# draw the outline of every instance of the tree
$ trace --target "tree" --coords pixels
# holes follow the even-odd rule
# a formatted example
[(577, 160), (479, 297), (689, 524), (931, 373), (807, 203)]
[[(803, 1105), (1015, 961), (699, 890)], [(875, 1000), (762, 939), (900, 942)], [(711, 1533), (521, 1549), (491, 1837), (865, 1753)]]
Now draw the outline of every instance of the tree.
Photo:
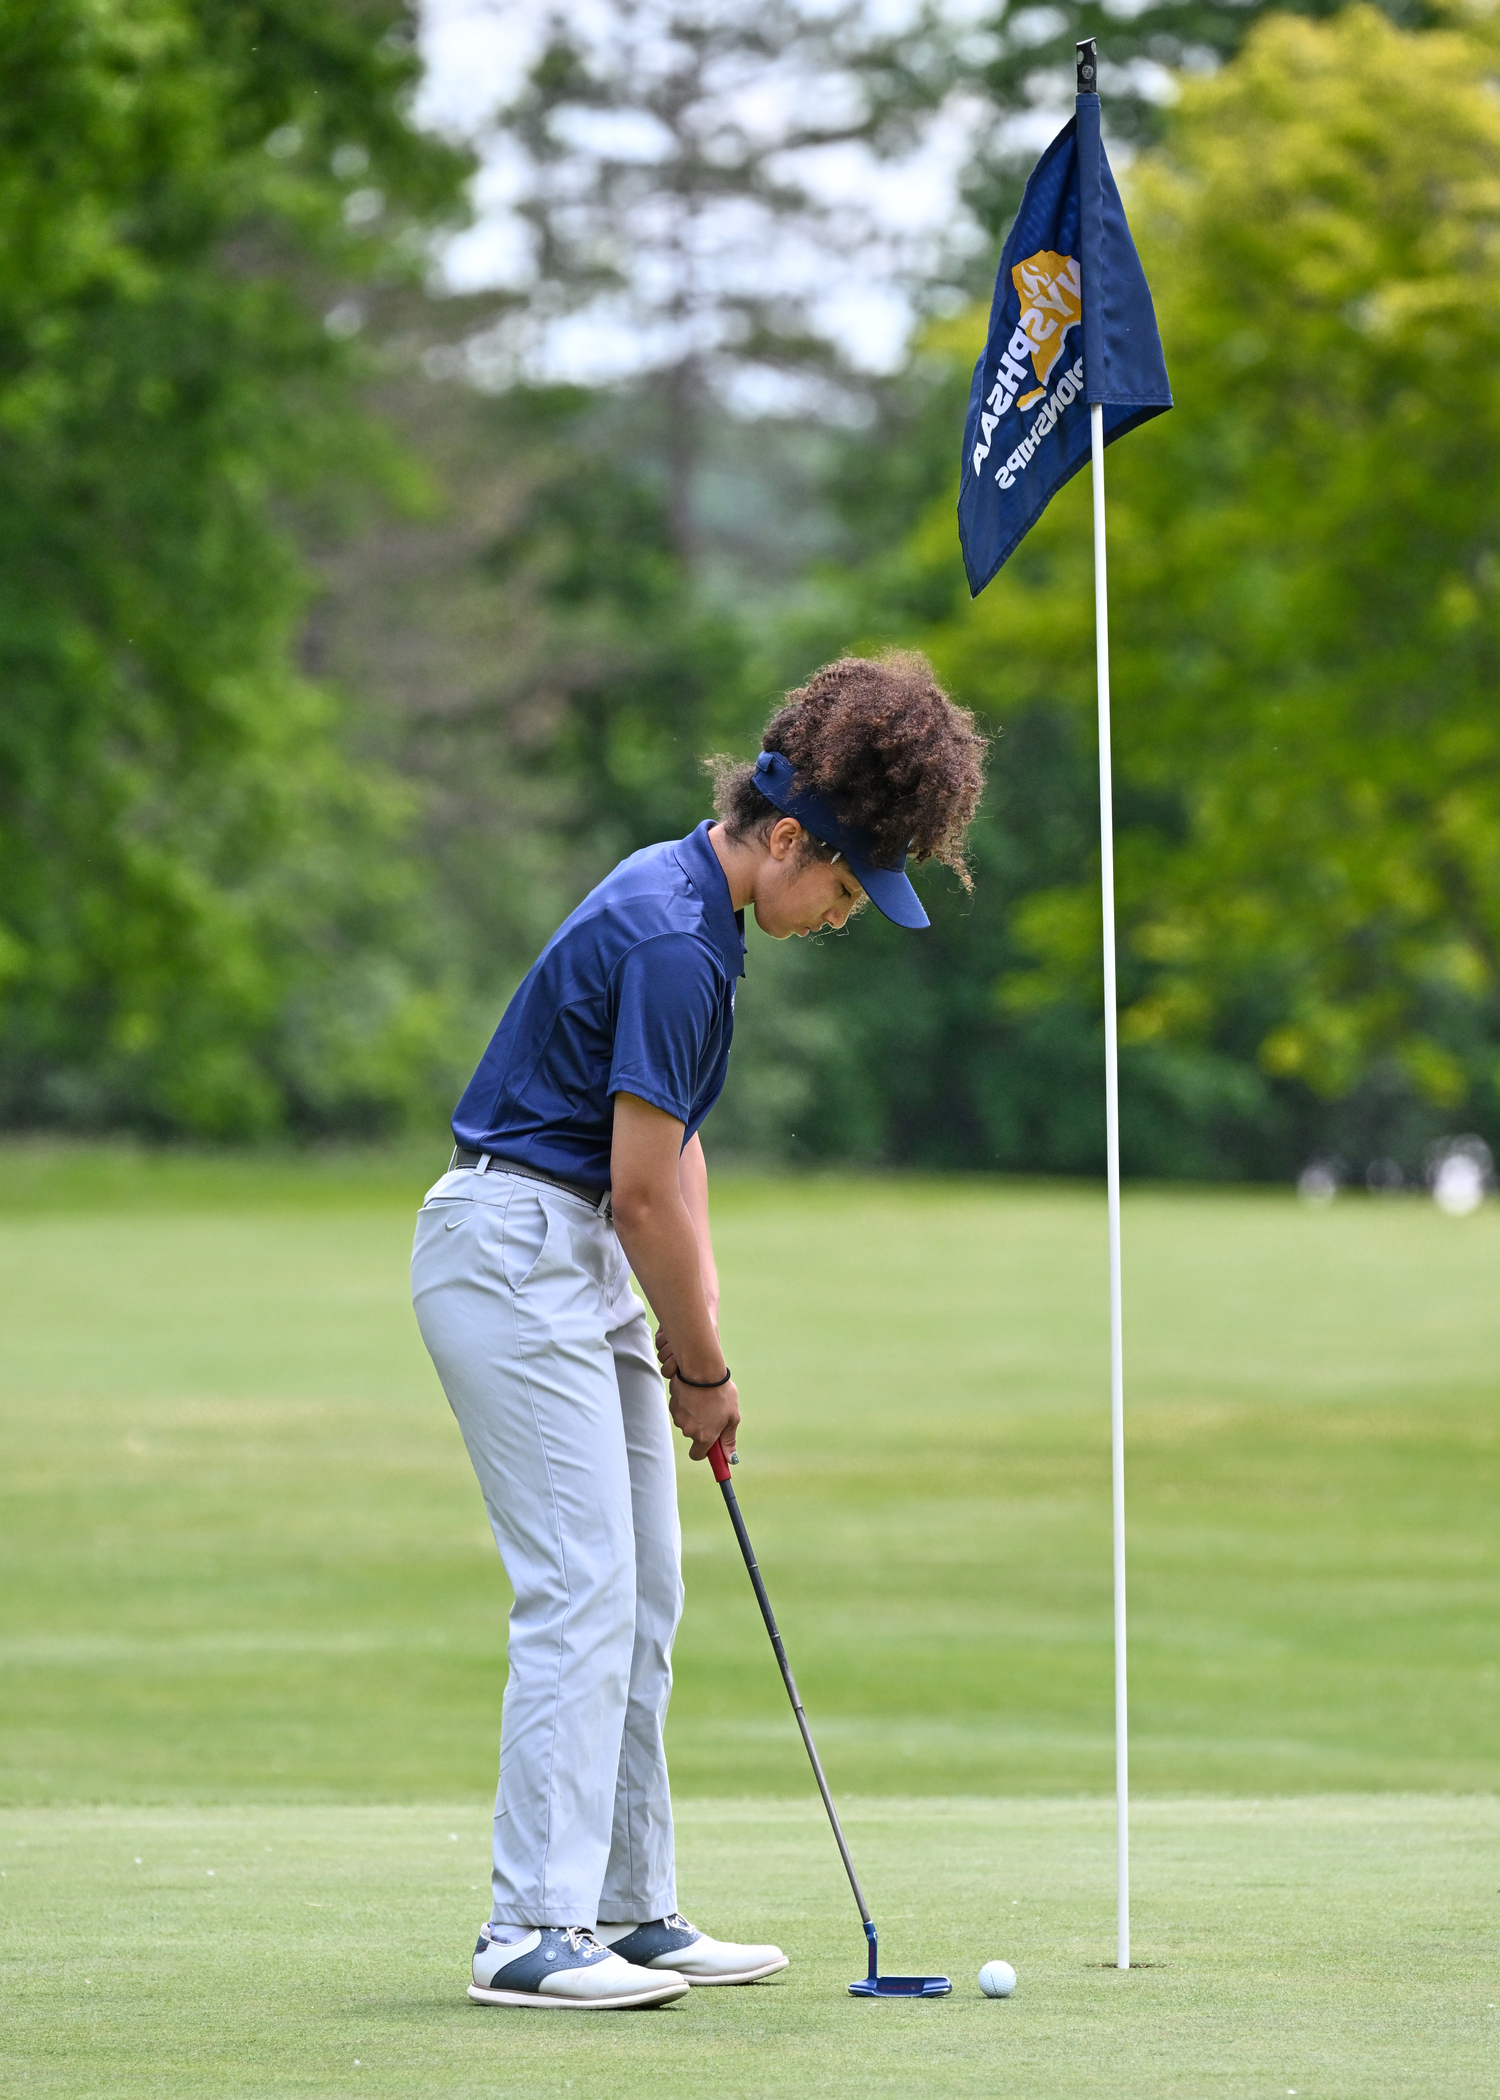
[(418, 520), (391, 518), (328, 558), (314, 632), (319, 660), (338, 684), (358, 694), (365, 740), (421, 790), (423, 857), (446, 952), (488, 1023), (558, 921), (617, 860), (641, 844), (687, 831), (704, 813), (710, 792), (699, 755), (745, 734), (747, 641), (740, 628), (694, 589), (672, 545), (662, 488), (628, 399), (578, 388), (514, 386), (495, 394), (429, 382), (411, 367), (382, 381), (378, 404), (442, 491), (437, 507)]
[(367, 302), (413, 275), (427, 229), (456, 210), (466, 159), (413, 131), (405, 111), (417, 70), (401, 0), (305, 0), (295, 9), (226, 0), (18, 0), (0, 16), (0, 1012), (0, 1117), (223, 1133), (382, 1120), (424, 1086), (438, 987), (420, 952), (413, 881), (402, 851), (410, 798), (394, 779), (345, 755), (332, 697), (299, 672), (296, 645), (311, 585), (301, 546), (311, 525), (356, 489), (400, 476), (395, 453), (359, 412), (357, 334)]
[[(450, 382), (435, 389), (409, 368), (380, 397), (442, 484), (442, 517), (425, 538), (391, 527), (325, 565), (331, 588), (317, 619), (318, 645), (331, 669), (373, 698), (380, 745), (423, 789), (448, 951), (491, 1012), (562, 912), (624, 852), (691, 826), (709, 806), (703, 753), (750, 742), (772, 703), (774, 628), (808, 561), (834, 537), (818, 487), (828, 448), (817, 418), (855, 382), (818, 315), (830, 246), (873, 238), (867, 212), (823, 199), (808, 163), (855, 144), (893, 151), (910, 132), (933, 50), (871, 33), (854, 5), (817, 12), (785, 0), (753, 14), (709, 0), (625, 0), (591, 15), (552, 19), (520, 94), (495, 116), (490, 144), (522, 168), (518, 208), (533, 240), (531, 280), (494, 296), (501, 313), (457, 354), (427, 362)], [(626, 345), (621, 368), (593, 386), (557, 382), (564, 336)]]
[[(1038, 107), (1067, 110), (1074, 92), (1076, 42), (1097, 37), (1106, 122), (1114, 140), (1137, 146), (1160, 140), (1176, 90), (1176, 76), (1211, 74), (1234, 56), (1257, 23), (1272, 9), (1318, 19), (1337, 14), (1344, 0), (1148, 0), (1104, 15), (1086, 0), (1062, 0), (1039, 8), (1029, 0), (1003, 0), (968, 41), (972, 55), (965, 84), (991, 104), (994, 120), (976, 127), (977, 148), (963, 184), (967, 203), (991, 235), (1002, 235), (1016, 207), (1036, 146), (1026, 127), (1013, 124), (1017, 115)], [(1441, 0), (1387, 0), (1382, 12), (1404, 28), (1430, 27), (1446, 18)]]
[[(1110, 456), (1110, 543), (1125, 1045), (1252, 1065), (1264, 1099), (1282, 1102), (1284, 1143), (1316, 1141), (1417, 1166), (1424, 1139), (1456, 1122), (1496, 1131), (1500, 1055), (1500, 730), (1493, 707), (1500, 656), (1500, 127), (1490, 30), (1408, 33), (1360, 7), (1328, 23), (1268, 19), (1218, 78), (1187, 84), (1163, 149), (1136, 166), (1130, 187), (1132, 220), (1156, 298), (1178, 408)], [(1073, 720), (1086, 751), (1093, 690), (1088, 491), (1081, 481), (1061, 496), (994, 586), (971, 606), (963, 599), (946, 501), (908, 549), (909, 590), (948, 604), (921, 633), (964, 697), (979, 697), (1006, 724), (1037, 708)], [(1031, 956), (995, 987), (1013, 1019), (1098, 1003), (1096, 870), (1082, 867), (1026, 900), (1016, 927)]]
[(855, 146), (886, 154), (908, 146), (947, 88), (947, 38), (931, 13), (896, 34), (875, 31), (860, 0), (824, 9), (784, 0), (748, 9), (733, 0), (613, 0), (594, 16), (555, 15), (522, 92), (496, 116), (496, 132), (520, 166), (516, 210), (531, 234), (531, 276), (488, 348), (500, 371), (552, 378), (562, 340), (587, 359), (590, 337), (624, 347), (663, 469), (672, 546), (690, 566), (700, 555), (704, 528), (701, 475), (712, 422), (727, 410), (840, 415), (840, 402), (858, 378), (837, 344), (826, 307), (833, 277), (892, 268), (894, 244), (856, 194), (837, 196), (820, 177), (832, 155)]

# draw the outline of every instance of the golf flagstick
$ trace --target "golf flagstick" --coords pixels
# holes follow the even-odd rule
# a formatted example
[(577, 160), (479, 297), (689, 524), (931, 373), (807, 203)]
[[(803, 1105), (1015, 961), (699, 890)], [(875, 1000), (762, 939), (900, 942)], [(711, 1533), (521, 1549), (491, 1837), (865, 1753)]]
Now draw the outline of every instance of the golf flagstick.
[(1126, 1626), (1122, 1288), (1121, 1257), (1117, 1011), (1113, 845), (1111, 742), (1104, 474), (1103, 406), (1097, 402), (1090, 406), (1094, 534), (1105, 1032), (1108, 1234), (1110, 1316), (1117, 1851), (1117, 1968), (1130, 1967), (1128, 1726)]
[(1136, 251), (1102, 138), (1097, 43), (1088, 38), (1078, 41), (1075, 110), (1036, 162), (1002, 250), (986, 342), (975, 366), (964, 430), (958, 509), (959, 534), (970, 591), (977, 598), (1024, 539), (1054, 495), (1091, 459), (1093, 484), (1103, 935), (1111, 1365), (1111, 1412), (1117, 1806), (1117, 1967), (1129, 1968), (1128, 1779), (1118, 1050), (1109, 674), (1103, 448), (1173, 406), (1149, 286)]
[(719, 1483), (815, 1778), (861, 1918), (868, 1947), (868, 1974), (848, 1986), (851, 1995), (934, 1996), (948, 1993), (952, 1987), (947, 1976), (905, 1977), (878, 1977), (877, 1929), (872, 1919), (840, 1823), (732, 1483), (729, 1461), (717, 1439), (707, 1454), (711, 1470)]

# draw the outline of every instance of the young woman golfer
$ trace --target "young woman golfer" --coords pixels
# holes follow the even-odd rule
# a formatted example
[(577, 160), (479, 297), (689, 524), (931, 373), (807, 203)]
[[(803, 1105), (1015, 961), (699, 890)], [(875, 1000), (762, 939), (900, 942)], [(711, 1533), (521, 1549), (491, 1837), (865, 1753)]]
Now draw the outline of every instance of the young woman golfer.
[[(468, 1447), (513, 1593), (493, 1846), (492, 1911), (473, 1956), (471, 1998), (500, 2005), (593, 2009), (664, 2003), (694, 1986), (753, 1982), (788, 1965), (779, 1948), (714, 1940), (678, 1916), (664, 1726), (683, 1591), (670, 1417), (700, 1460), (716, 1439), (733, 1448), (741, 1410), (721, 1345), (701, 1125), (724, 1085), (748, 906), (773, 938), (841, 928), (866, 899), (903, 928), (928, 925), (903, 863), (937, 857), (964, 875), (961, 844), (980, 792), (982, 745), (969, 716), (946, 700), (923, 658), (906, 655), (826, 666), (772, 717), (755, 764), (719, 764), (716, 821), (627, 858), (563, 923), (515, 994), (453, 1118), (454, 1158), (420, 1211), (413, 1260), (413, 1295), (420, 1328)], [(655, 1353), (632, 1271), (660, 1322)]]

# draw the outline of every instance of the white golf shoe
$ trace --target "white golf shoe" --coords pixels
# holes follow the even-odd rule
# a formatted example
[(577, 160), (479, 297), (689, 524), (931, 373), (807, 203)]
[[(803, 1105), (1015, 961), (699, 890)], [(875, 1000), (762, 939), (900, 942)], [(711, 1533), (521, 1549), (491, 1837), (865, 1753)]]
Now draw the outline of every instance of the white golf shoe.
[(657, 1973), (674, 1971), (695, 1987), (749, 1984), (789, 1967), (789, 1958), (776, 1946), (720, 1942), (699, 1931), (677, 1913), (639, 1926), (627, 1924), (600, 1924), (598, 1938), (632, 1965)]
[(476, 1946), (468, 1995), (474, 2001), (490, 2005), (582, 2010), (607, 2010), (665, 2005), (687, 1994), (687, 1978), (665, 1965), (651, 1969), (633, 1964), (601, 1944), (592, 1931), (582, 1927), (532, 1929), (514, 1943), (492, 1942), (490, 1925), (483, 1926)]

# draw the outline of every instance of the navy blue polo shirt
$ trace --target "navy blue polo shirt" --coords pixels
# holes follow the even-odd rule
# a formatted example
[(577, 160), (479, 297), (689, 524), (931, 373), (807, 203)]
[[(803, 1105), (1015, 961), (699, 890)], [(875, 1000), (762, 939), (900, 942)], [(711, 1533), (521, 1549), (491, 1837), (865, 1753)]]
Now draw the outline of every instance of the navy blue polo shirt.
[(685, 1141), (695, 1133), (723, 1089), (732, 1034), (736, 981), (744, 972), (743, 912), (736, 912), (704, 821), (687, 838), (643, 849), (622, 862), (557, 930), (512, 999), (451, 1121), (456, 1142), (471, 1150), (498, 1154), (601, 1190), (609, 1186), (613, 1094), (629, 1092), (684, 1123)]

